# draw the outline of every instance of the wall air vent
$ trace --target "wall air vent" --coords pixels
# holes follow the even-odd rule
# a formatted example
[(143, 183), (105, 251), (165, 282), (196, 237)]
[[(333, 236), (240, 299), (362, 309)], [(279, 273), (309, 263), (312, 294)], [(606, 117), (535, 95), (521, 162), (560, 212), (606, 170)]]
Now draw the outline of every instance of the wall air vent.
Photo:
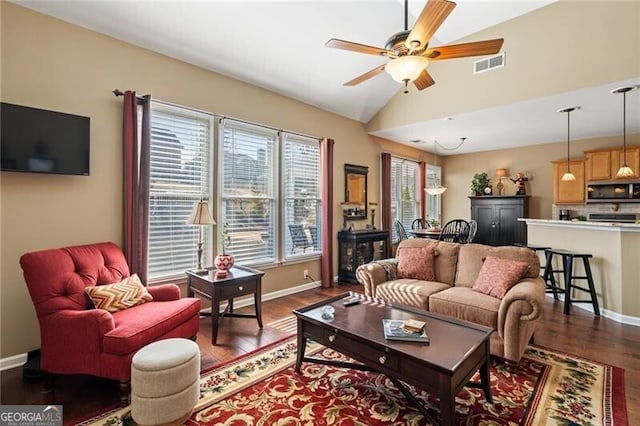
[(474, 74), (485, 72), (493, 69), (500, 68), (505, 66), (505, 52), (480, 60), (474, 62)]

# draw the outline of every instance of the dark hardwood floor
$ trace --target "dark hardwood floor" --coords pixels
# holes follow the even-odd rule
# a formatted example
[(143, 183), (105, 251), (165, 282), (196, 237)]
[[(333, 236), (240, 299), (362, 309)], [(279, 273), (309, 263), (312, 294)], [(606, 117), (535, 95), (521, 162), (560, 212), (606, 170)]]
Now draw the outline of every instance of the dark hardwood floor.
[[(603, 317), (598, 318), (583, 310), (573, 307), (570, 316), (563, 315), (561, 303), (547, 297), (542, 320), (538, 324), (534, 342), (538, 345), (625, 368), (626, 402), (630, 424), (637, 424), (640, 419), (640, 328), (621, 324)], [(0, 403), (5, 404), (49, 404), (54, 403), (63, 405), (65, 422), (79, 419), (104, 410), (119, 403), (119, 393), (117, 383), (92, 377), (82, 376), (57, 377), (54, 393), (42, 393), (42, 379), (23, 379), (21, 367), (0, 372)], [(202, 355), (202, 368), (206, 369), (285, 337), (287, 333), (270, 327), (258, 328), (255, 319), (225, 318), (221, 323), (216, 346), (210, 344), (210, 318), (204, 316), (201, 320), (201, 329), (197, 339)], [(313, 289), (263, 303), (263, 323), (267, 324), (290, 315), (292, 310), (346, 291), (362, 291), (362, 287), (354, 285), (341, 285), (330, 289)], [(251, 311), (249, 307), (237, 311)]]

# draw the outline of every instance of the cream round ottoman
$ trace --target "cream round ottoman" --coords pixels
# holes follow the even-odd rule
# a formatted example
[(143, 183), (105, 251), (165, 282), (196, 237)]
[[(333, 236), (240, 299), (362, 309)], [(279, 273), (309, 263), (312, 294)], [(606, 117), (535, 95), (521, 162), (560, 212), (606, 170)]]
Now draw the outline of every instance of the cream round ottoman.
[(193, 409), (199, 398), (199, 391), (200, 353), (198, 345), (193, 341), (182, 338), (171, 338), (152, 343), (139, 350), (132, 359), (131, 382), (131, 414), (134, 421), (141, 425), (155, 425), (182, 424), (191, 414)]

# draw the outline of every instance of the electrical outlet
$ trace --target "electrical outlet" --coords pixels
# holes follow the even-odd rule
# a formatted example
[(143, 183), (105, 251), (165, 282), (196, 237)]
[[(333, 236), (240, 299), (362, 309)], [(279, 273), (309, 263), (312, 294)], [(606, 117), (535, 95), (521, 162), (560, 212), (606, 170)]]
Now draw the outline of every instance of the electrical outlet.
[(303, 272), (303, 278), (307, 279), (308, 277), (309, 279), (309, 272), (306, 268)]

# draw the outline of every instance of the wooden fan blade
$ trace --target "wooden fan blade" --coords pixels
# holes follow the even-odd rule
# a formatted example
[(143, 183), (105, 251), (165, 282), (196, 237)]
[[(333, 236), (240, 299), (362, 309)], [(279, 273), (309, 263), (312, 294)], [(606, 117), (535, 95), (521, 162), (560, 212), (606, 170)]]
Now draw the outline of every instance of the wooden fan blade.
[(391, 52), (386, 49), (343, 40), (331, 38), (325, 45), (327, 47), (345, 50), (353, 51), (359, 53), (369, 54), (374, 55), (385, 56)]
[(465, 57), (487, 55), (498, 53), (503, 45), (503, 39), (492, 39), (483, 41), (466, 43), (454, 45), (442, 46), (427, 49), (423, 55), (425, 57), (432, 61)]
[(344, 86), (354, 86), (359, 84), (379, 74), (384, 71), (386, 64), (384, 64), (371, 70), (353, 79), (346, 83), (344, 83)]
[(429, 0), (422, 11), (409, 35), (405, 41), (405, 45), (410, 51), (414, 50), (418, 51), (424, 49), (428, 42), (447, 17), (456, 6), (456, 3), (445, 0)]
[(416, 87), (418, 90), (422, 90), (426, 88), (435, 84), (435, 82), (431, 76), (427, 71), (426, 69), (422, 71), (422, 72), (417, 79), (413, 82)]

